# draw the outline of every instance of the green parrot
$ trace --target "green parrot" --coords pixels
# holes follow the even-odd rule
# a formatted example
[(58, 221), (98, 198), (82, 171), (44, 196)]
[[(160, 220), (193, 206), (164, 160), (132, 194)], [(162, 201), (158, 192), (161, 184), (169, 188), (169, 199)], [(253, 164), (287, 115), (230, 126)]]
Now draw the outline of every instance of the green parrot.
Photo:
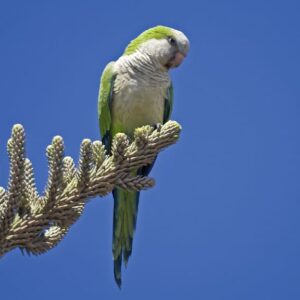
[[(103, 72), (101, 78), (98, 101), (98, 109), (99, 123), (102, 140), (109, 154), (113, 137), (120, 132), (132, 137), (135, 129), (145, 125), (151, 125), (156, 126), (169, 120), (173, 104), (173, 87), (168, 71), (180, 65), (189, 51), (189, 40), (182, 32), (165, 26), (156, 26), (145, 31), (129, 43), (123, 54), (118, 60), (108, 63)], [(126, 266), (132, 251), (133, 238), (136, 225), (139, 200), (139, 192), (128, 191), (116, 187), (113, 191), (114, 204), (113, 223), (113, 239), (112, 248), (114, 264), (114, 275), (117, 285), (121, 288), (121, 277), (122, 259)], [(148, 175), (153, 165), (136, 170), (135, 174)]]

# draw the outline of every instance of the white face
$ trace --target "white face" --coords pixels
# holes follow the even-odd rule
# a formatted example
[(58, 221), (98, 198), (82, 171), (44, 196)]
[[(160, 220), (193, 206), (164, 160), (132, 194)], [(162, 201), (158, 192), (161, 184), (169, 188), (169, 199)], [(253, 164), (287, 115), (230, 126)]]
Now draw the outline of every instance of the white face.
[(139, 51), (145, 52), (150, 56), (158, 60), (161, 65), (167, 69), (174, 68), (180, 65), (186, 56), (189, 50), (189, 41), (185, 35), (181, 32), (177, 30), (172, 30), (172, 36), (161, 39), (152, 39), (144, 43), (139, 49)]

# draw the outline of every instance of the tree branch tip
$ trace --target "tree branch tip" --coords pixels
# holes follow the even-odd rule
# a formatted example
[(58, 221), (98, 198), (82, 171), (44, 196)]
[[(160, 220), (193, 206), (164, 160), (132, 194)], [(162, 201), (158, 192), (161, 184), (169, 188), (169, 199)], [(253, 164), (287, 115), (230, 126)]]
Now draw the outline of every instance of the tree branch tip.
[(20, 124), (14, 124), (12, 128), (12, 132), (20, 131), (24, 131), (24, 127)]
[(86, 146), (92, 144), (91, 140), (87, 138), (86, 138), (82, 140), (81, 144), (82, 146)]
[(122, 133), (117, 133), (113, 139), (111, 153), (114, 158), (114, 160), (118, 160), (124, 157), (125, 151), (125, 149), (129, 146), (130, 142), (129, 138), (126, 134)]
[(146, 125), (135, 129), (134, 133), (134, 137), (137, 137), (141, 135), (147, 135), (154, 131), (154, 127), (149, 125)]
[(165, 125), (167, 125), (167, 127), (173, 127), (179, 130), (182, 130), (182, 127), (181, 126), (178, 122), (172, 120), (168, 121)]
[(117, 133), (114, 137), (114, 139), (115, 141), (120, 143), (126, 141), (126, 143), (129, 139), (128, 136), (124, 133)]
[(63, 159), (64, 162), (66, 163), (71, 162), (69, 163), (73, 162), (73, 158), (70, 156), (65, 156)]
[(93, 146), (99, 147), (103, 146), (102, 142), (98, 140), (94, 140), (96, 141), (93, 141), (92, 145), (93, 143)]
[(61, 143), (63, 143), (63, 138), (59, 135), (55, 135), (57, 136), (54, 136), (52, 140), (52, 144)]
[(15, 248), (21, 248), (24, 252), (35, 255), (44, 253), (56, 246), (63, 238), (72, 224), (80, 217), (88, 200), (97, 196), (103, 196), (112, 191), (114, 187), (119, 187), (134, 191), (144, 190), (152, 187), (156, 184), (153, 178), (140, 176), (132, 177), (132, 171), (151, 163), (161, 150), (177, 141), (181, 127), (176, 121), (170, 121), (156, 129), (152, 126), (144, 126), (135, 130), (134, 138), (129, 137), (123, 133), (117, 133), (112, 143), (111, 153), (106, 153), (105, 146), (100, 140), (83, 139), (81, 143), (78, 168), (75, 166), (73, 158), (69, 156), (64, 156), (64, 139), (58, 135), (53, 137), (51, 144), (46, 149), (49, 169), (48, 181), (44, 194), (40, 196), (36, 189), (32, 165), (25, 155), (25, 130), (21, 124), (15, 124), (12, 128), (12, 133), (7, 148), (10, 159), (10, 176), (7, 190), (0, 186), (0, 257)]

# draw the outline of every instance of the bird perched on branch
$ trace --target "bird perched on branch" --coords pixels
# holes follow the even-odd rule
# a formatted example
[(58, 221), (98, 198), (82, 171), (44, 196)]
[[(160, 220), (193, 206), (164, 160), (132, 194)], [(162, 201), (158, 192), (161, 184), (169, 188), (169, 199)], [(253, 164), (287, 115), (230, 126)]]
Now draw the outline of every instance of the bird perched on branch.
[[(129, 43), (122, 56), (117, 60), (108, 64), (102, 73), (98, 101), (98, 111), (100, 130), (103, 142), (108, 152), (110, 152), (112, 139), (116, 134), (122, 132), (132, 137), (135, 129), (145, 125), (151, 125), (156, 126), (169, 120), (173, 104), (173, 89), (171, 80), (169, 76), (169, 70), (180, 65), (189, 51), (189, 40), (182, 32), (165, 26), (156, 26), (145, 31)], [(113, 226), (113, 243), (112, 248), (114, 264), (114, 275), (117, 285), (121, 287), (121, 277), (122, 259), (126, 266), (132, 251), (132, 246), (137, 217), (139, 198), (139, 192), (131, 191), (115, 188), (113, 192), (114, 203)], [(142, 175), (147, 176), (154, 164), (135, 171), (135, 175)]]

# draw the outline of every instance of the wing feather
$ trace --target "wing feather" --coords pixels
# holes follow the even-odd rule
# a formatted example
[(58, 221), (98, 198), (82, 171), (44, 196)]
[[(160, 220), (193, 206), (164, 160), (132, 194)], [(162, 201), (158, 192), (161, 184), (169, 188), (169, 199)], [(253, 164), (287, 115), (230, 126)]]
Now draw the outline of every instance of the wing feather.
[(111, 112), (111, 105), (113, 98), (113, 91), (114, 83), (116, 76), (113, 70), (114, 62), (110, 62), (105, 68), (102, 74), (100, 84), (98, 100), (98, 117), (100, 130), (102, 141), (106, 147), (108, 151), (110, 151), (111, 143), (111, 127), (112, 123)]
[(172, 81), (167, 91), (165, 101), (164, 112), (163, 123), (166, 123), (170, 118), (173, 108), (173, 98), (174, 100), (173, 86)]

